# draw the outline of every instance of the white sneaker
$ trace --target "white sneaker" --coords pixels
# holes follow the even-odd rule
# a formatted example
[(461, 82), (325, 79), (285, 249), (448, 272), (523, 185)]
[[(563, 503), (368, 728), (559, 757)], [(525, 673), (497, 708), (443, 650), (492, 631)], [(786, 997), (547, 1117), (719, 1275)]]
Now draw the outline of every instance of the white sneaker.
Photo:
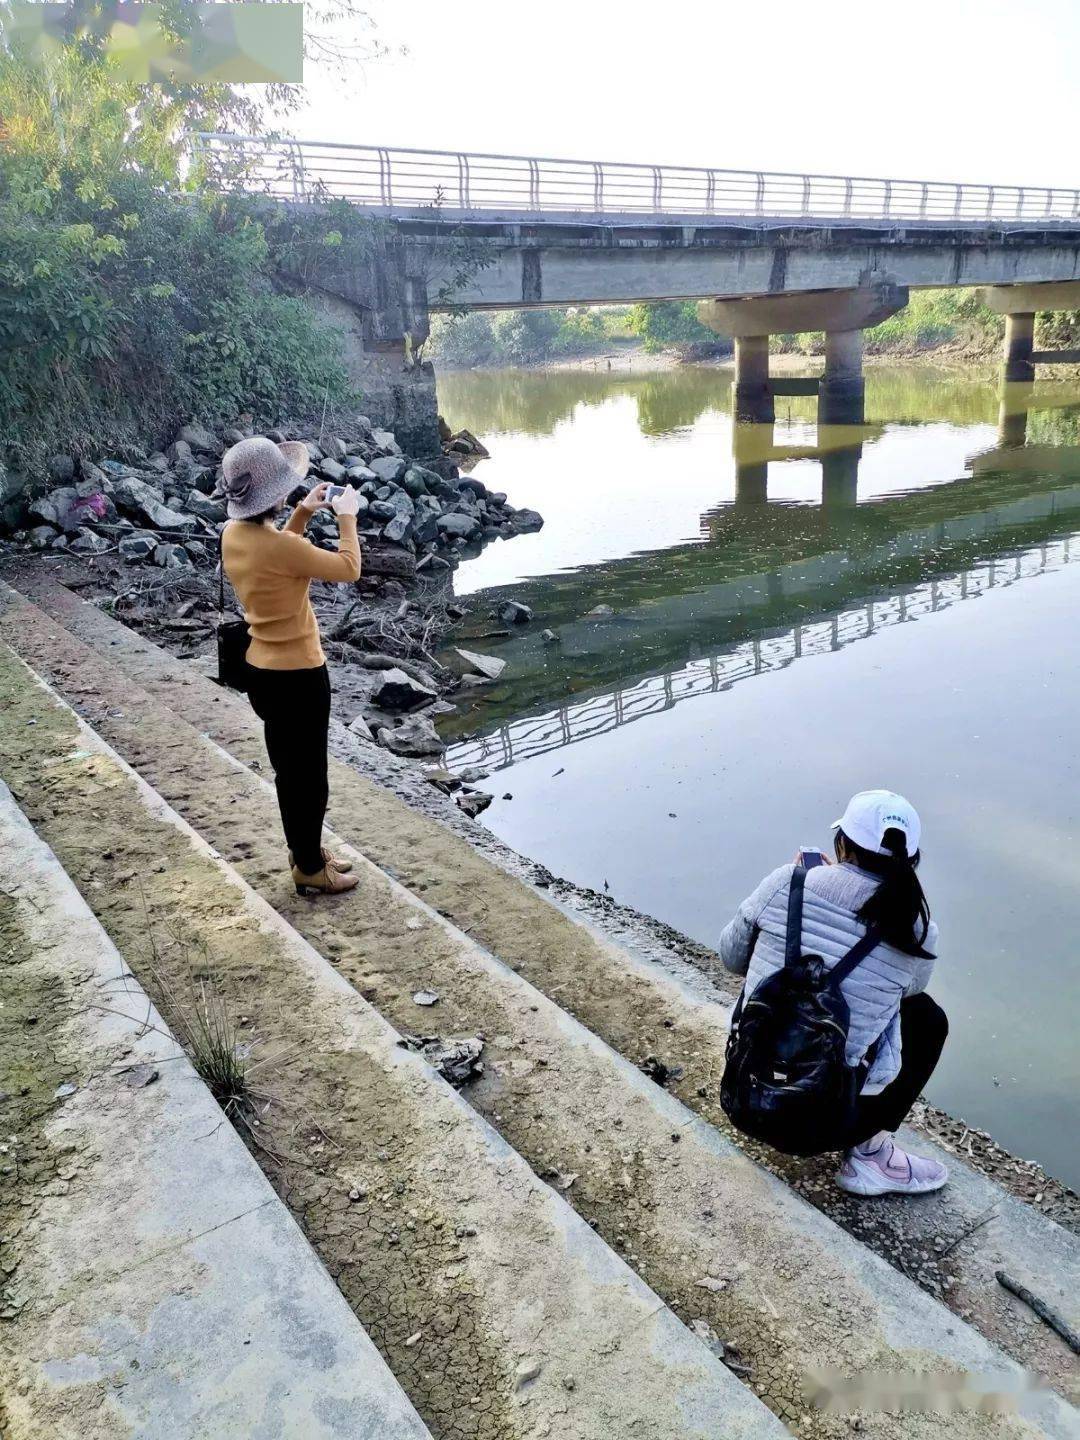
[(836, 1177), (837, 1184), (848, 1193), (865, 1196), (881, 1195), (886, 1193), (921, 1194), (938, 1190), (946, 1184), (948, 1177), (947, 1166), (935, 1160), (908, 1153), (896, 1146), (891, 1136), (882, 1132), (848, 1152)]

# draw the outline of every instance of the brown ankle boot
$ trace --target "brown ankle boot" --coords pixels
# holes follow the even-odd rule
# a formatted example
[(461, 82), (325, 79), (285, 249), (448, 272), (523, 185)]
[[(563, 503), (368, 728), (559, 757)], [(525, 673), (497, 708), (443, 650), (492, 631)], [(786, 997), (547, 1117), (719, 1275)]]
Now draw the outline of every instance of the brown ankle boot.
[[(340, 859), (332, 854), (328, 848), (323, 847), (320, 854), (325, 865), (331, 866), (342, 874), (351, 873), (354, 863), (346, 859)], [(294, 853), (289, 849), (288, 856), (289, 867), (295, 867)]]
[(346, 892), (356, 887), (358, 883), (357, 876), (343, 874), (332, 865), (326, 864), (316, 874), (306, 874), (293, 865), (291, 872), (298, 895), (338, 894)]

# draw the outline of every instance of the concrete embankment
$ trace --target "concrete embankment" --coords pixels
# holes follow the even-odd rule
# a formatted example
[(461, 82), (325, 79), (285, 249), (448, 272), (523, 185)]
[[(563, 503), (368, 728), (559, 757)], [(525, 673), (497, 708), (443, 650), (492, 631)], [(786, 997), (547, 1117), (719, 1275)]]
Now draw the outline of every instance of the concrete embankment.
[[(519, 951), (504, 965), (372, 866), (347, 907), (311, 907), (282, 894), (273, 800), (264, 781), (225, 756), (179, 719), (201, 682), (139, 644), (128, 651), (117, 633), (98, 643), (132, 668), (120, 670), (14, 598), (5, 633), (81, 705), (90, 721), (324, 954), (400, 1028), (416, 1027), (415, 989), (435, 988), (442, 1033), (485, 1033), (490, 1071), (469, 1095), (534, 1169), (549, 1176), (660, 1294), (737, 1345), (757, 1389), (801, 1434), (840, 1435), (835, 1419), (806, 1412), (800, 1371), (812, 1363), (1009, 1373), (1000, 1355), (979, 1336), (747, 1160), (736, 1146), (655, 1086), (566, 1013), (565, 988), (613, 1030), (622, 1025), (632, 1055), (643, 1024), (675, 1030), (694, 1067), (712, 1064), (718, 1049), (716, 1015), (690, 1009), (669, 984), (590, 934), (502, 872), (460, 871), (433, 850), (436, 837), (409, 829), (421, 816), (393, 816), (384, 794), (378, 816), (361, 813), (372, 786), (350, 790), (342, 773), (337, 820), (391, 834), (412, 887), (458, 918), (471, 905), (475, 932), (485, 921)], [(227, 696), (215, 704), (202, 697), (218, 732), (232, 724), (234, 757), (252, 742), (242, 713)], [(1036, 1433), (1072, 1434), (1075, 1416), (1050, 1397), (1037, 1402)], [(952, 1434), (1027, 1434), (1022, 1421), (957, 1418)], [(878, 1417), (863, 1427), (884, 1436), (932, 1433), (920, 1417)], [(65, 824), (44, 801), (41, 822), (78, 853)], [(153, 685), (171, 699), (167, 709), (130, 672), (156, 666)], [(535, 977), (557, 1004), (514, 973), (544, 961), (548, 973)], [(2, 762), (28, 778), (35, 764), (6, 748)], [(99, 898), (104, 923), (127, 924), (108, 896)], [(638, 1030), (616, 1012), (636, 1005)], [(404, 835), (428, 850), (418, 857), (402, 845)]]
[[(353, 987), (69, 710), (39, 687), (7, 652), (0, 662), (5, 715), (2, 768), (129, 963), (169, 1014), (192, 983), (209, 985), (255, 1048), (260, 1071), (249, 1128), (255, 1155), (436, 1436), (506, 1440), (546, 1433), (601, 1440), (620, 1433), (701, 1438), (781, 1435), (784, 1429), (693, 1333), (419, 1056), (401, 1047), (398, 1036)], [(420, 945), (424, 936), (393, 901), (383, 909), (383, 924)], [(33, 734), (25, 770), (13, 764), (9, 742)], [(276, 1432), (299, 1440), (309, 1433), (301, 1424)], [(204, 1432), (218, 1437), (255, 1433), (238, 1427)], [(179, 1423), (177, 1438), (203, 1433)]]
[[(699, 989), (691, 989), (555, 909), (544, 896), (493, 865), (468, 845), (342, 765), (334, 766), (332, 820), (367, 854), (632, 1063), (654, 1055), (679, 1074), (670, 1082), (671, 1093), (738, 1146), (717, 1104), (727, 1007), (704, 1002)], [(827, 1161), (806, 1165), (750, 1148), (756, 1158), (938, 1297), (1021, 1363), (1031, 1365), (1074, 1398), (1078, 1386), (1074, 1359), (1060, 1339), (998, 1288), (993, 1273), (1003, 1261), (1020, 1271), (1029, 1286), (1077, 1324), (1080, 1265), (1076, 1238), (947, 1156), (955, 1183), (913, 1207), (882, 1201), (851, 1203), (832, 1187)], [(133, 681), (174, 714), (208, 730), (236, 759), (261, 766), (262, 738), (244, 699), (223, 691), (59, 587), (40, 583), (27, 587), (64, 628), (56, 631), (27, 606), (18, 634), (35, 663), (57, 665), (69, 635), (76, 635), (122, 669), (125, 685)], [(367, 965), (363, 982), (378, 987), (376, 1003), (399, 1024), (417, 1023), (411, 992), (428, 984), (422, 961), (411, 953), (388, 969)], [(463, 997), (443, 996), (441, 1013), (462, 1029), (483, 1027), (470, 991)], [(570, 1197), (590, 1216), (591, 1173), (602, 1163), (595, 1151), (580, 1164), (555, 1166), (580, 1173)], [(76, 694), (102, 693), (98, 662), (84, 656), (77, 669)], [(274, 875), (275, 841), (266, 852), (266, 875)], [(123, 749), (120, 732), (106, 714), (103, 721)], [(983, 1221), (969, 1239), (959, 1239), (977, 1221)], [(617, 1218), (609, 1236), (615, 1244), (620, 1235)]]
[(5, 1324), (0, 1329), (0, 1429), (15, 1440), (152, 1440), (168, 1436), (300, 1436), (315, 1440), (430, 1440), (426, 1429), (361, 1326), (132, 973), (48, 847), (40, 841), (0, 781), (0, 937), (4, 954), (0, 1014), (0, 1078), (12, 1086), (0, 1099), (6, 1142), (0, 1201)]

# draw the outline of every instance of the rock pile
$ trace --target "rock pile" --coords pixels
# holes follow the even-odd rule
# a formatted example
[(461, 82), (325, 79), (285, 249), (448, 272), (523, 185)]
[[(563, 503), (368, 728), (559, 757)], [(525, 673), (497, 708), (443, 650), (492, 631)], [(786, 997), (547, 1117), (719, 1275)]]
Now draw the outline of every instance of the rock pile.
[[(216, 432), (194, 424), (185, 426), (165, 452), (129, 452), (121, 459), (102, 459), (98, 464), (59, 455), (50, 462), (50, 488), (27, 506), (26, 525), (11, 538), (37, 550), (64, 550), (79, 554), (117, 552), (125, 561), (173, 568), (215, 560), (217, 530), (226, 518), (224, 506), (209, 497), (217, 482), (221, 455), (228, 446), (256, 432), (249, 426), (235, 426)], [(305, 441), (312, 463), (309, 484), (322, 480), (351, 485), (360, 492), (359, 528), (366, 575), (403, 578), (452, 568), (461, 560), (478, 554), (486, 542), (540, 529), (544, 521), (535, 511), (511, 507), (504, 493), (489, 491), (482, 481), (460, 473), (457, 462), (447, 454), (422, 463), (403, 454), (392, 433), (374, 427), (359, 415), (333, 436), (314, 442), (295, 429), (263, 431), (271, 440), (298, 439)], [(334, 544), (337, 520), (327, 512), (316, 512), (308, 532), (315, 543)]]

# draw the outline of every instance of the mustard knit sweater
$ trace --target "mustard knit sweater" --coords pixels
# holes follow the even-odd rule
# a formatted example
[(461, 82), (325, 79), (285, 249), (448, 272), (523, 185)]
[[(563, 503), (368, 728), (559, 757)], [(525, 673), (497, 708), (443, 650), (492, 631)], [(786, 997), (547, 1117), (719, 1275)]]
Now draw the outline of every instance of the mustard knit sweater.
[(308, 596), (311, 579), (351, 582), (360, 578), (361, 562), (355, 515), (339, 515), (339, 545), (336, 553), (317, 548), (303, 534), (311, 513), (297, 506), (280, 532), (270, 523), (230, 522), (222, 533), (222, 555), (225, 572), (243, 608), (251, 634), (247, 660), (254, 667), (275, 670), (315, 669), (325, 663), (316, 618)]

